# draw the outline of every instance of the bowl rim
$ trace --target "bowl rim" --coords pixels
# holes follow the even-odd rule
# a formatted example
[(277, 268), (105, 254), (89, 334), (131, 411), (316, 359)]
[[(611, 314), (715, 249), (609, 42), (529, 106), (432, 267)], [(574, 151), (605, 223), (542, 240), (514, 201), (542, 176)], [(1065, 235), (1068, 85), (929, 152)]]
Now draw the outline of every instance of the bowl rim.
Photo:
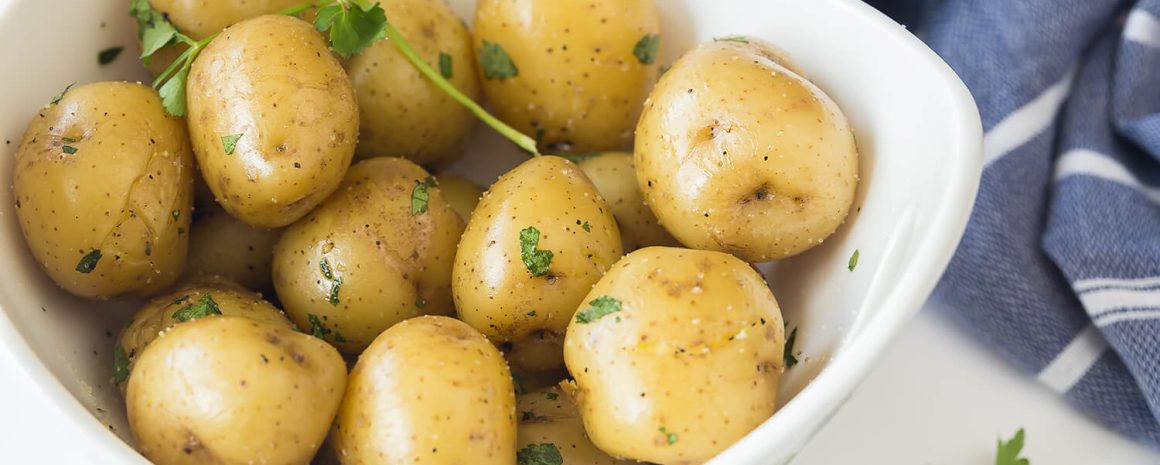
[[(982, 169), (982, 128), (975, 101), (964, 84), (945, 62), (914, 35), (874, 8), (860, 1), (846, 0), (825, 0), (851, 16), (857, 16), (911, 54), (916, 54), (940, 76), (943, 89), (955, 104), (946, 108), (947, 120), (955, 123), (945, 158), (952, 173), (938, 204), (935, 217), (916, 249), (914, 260), (900, 273), (901, 279), (882, 300), (882, 310), (865, 324), (864, 328), (847, 342), (838, 356), (772, 417), (715, 457), (707, 464), (762, 463), (764, 455), (792, 440), (792, 429), (811, 428), (801, 441), (809, 440), (826, 419), (817, 419), (815, 406), (835, 405), (827, 411), (832, 416), (850, 396), (901, 327), (915, 315), (934, 288), (954, 253), (966, 227), (978, 188)], [(15, 366), (37, 387), (35, 395), (41, 396), (52, 409), (77, 429), (85, 451), (99, 451), (101, 458), (124, 464), (150, 464), (144, 457), (114, 433), (58, 380), (36, 354), (5, 311), (0, 311), (0, 349), (10, 354)], [(0, 0), (0, 16), (5, 16), (16, 2), (11, 0)]]

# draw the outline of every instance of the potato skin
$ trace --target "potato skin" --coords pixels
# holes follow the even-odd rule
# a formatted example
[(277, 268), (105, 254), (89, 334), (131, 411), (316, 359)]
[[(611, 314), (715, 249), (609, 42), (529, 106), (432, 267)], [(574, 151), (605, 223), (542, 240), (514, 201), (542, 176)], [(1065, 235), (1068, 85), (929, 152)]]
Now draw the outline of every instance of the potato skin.
[(471, 214), (474, 210), (483, 194), (483, 190), (472, 182), (460, 176), (445, 174), (439, 174), (437, 178), (443, 197), (465, 222), (470, 219)]
[(621, 310), (585, 324), (574, 318), (566, 334), (564, 352), (567, 367), (576, 379), (570, 395), (576, 402), (587, 432), (596, 446), (611, 455), (668, 465), (701, 464), (732, 444), (775, 413), (777, 388), (783, 368), (784, 329), (779, 307), (762, 277), (744, 261), (724, 253), (652, 246), (631, 253), (615, 265), (593, 288), (581, 310), (598, 297), (609, 296), (621, 302)]
[(654, 0), (559, 0), (550, 2), (530, 0), (480, 0), (477, 5), (473, 30), (477, 59), (485, 41), (501, 45), (518, 69), (516, 77), (483, 79), (484, 93), (498, 117), (525, 134), (542, 133), (540, 149), (551, 152), (567, 151), (586, 152), (622, 149), (629, 143), (644, 100), (659, 74), (659, 62), (643, 63), (634, 54), (634, 47), (642, 37), (661, 33)]
[[(13, 191), (19, 225), (34, 257), (52, 279), (66, 291), (82, 297), (103, 299), (126, 295), (150, 295), (170, 286), (181, 274), (186, 262), (189, 223), (192, 209), (193, 167), (188, 137), (182, 120), (167, 115), (155, 90), (142, 85), (119, 82), (99, 82), (70, 89), (57, 104), (46, 105), (30, 122), (14, 160)], [(101, 257), (88, 274), (77, 270), (82, 259), (99, 249)]]
[[(562, 333), (577, 306), (591, 287), (622, 254), (621, 243), (615, 222), (603, 199), (577, 166), (563, 157), (541, 156), (529, 160), (502, 176), (485, 194), (473, 213), (460, 242), (452, 274), (453, 295), (459, 318), (497, 342), (517, 341), (539, 330)], [(531, 226), (539, 230), (538, 250), (550, 250), (553, 254), (547, 275), (534, 277), (522, 260), (520, 233)]]
[[(429, 176), (426, 171), (406, 159), (381, 157), (362, 161), (352, 167), (340, 189), (306, 217), (287, 228), (274, 250), (274, 286), (290, 318), (303, 329), (311, 330), (310, 315), (315, 315), (330, 332), (325, 338), (345, 353), (357, 354), (369, 345), (383, 330), (405, 319), (424, 314), (452, 314), (451, 269), (464, 223), (443, 199), (439, 187), (428, 188), (428, 210), (424, 213), (412, 214), (412, 194), (417, 184)], [(330, 299), (335, 283), (340, 280), (336, 306)], [(334, 279), (327, 278), (322, 270), (324, 259)]]
[(273, 291), (271, 276), (272, 270), (273, 248), (281, 234), (281, 229), (253, 227), (231, 216), (215, 203), (199, 208), (190, 233), (190, 249), (185, 277), (193, 279), (219, 277), (238, 284), (248, 289), (270, 295)]
[(703, 44), (677, 61), (654, 88), (637, 127), (635, 153), (636, 173), (645, 199), (666, 229), (685, 245), (693, 248), (728, 252), (748, 261), (764, 261), (789, 257), (815, 246), (835, 231), (848, 215), (858, 181), (858, 157), (852, 132), (838, 106), (813, 84), (778, 63), (779, 55), (761, 44), (720, 41)]
[[(187, 88), (190, 132), (194, 151), (204, 178), (221, 205), (234, 216), (251, 225), (270, 228), (284, 226), (304, 216), (337, 188), (351, 161), (358, 134), (358, 110), (350, 81), (337, 59), (329, 53), (327, 41), (308, 23), (287, 16), (269, 15), (246, 20), (227, 29), (205, 49), (192, 65)], [(232, 154), (226, 153), (222, 137), (241, 134)]]
[[(476, 117), (428, 80), (400, 53), (394, 43), (384, 39), (350, 59), (345, 66), (357, 93), (360, 112), (360, 134), (357, 156), (361, 158), (385, 155), (404, 157), (424, 166), (442, 166), (458, 158), (467, 139), (477, 125)], [(425, 61), (440, 71), (440, 54), (444, 53), (451, 59), (451, 84), (472, 100), (480, 100), (481, 92), (476, 72), (470, 34), (466, 26), (448, 5), (440, 0), (379, 0), (391, 22)]]
[(439, 316), (422, 316), (399, 323), (381, 334), (361, 356), (350, 374), (350, 381), (330, 437), (342, 465), (421, 463), (431, 465), (477, 464), (482, 465), (515, 465), (516, 419), (514, 390), (507, 366), (499, 352), (481, 334), (458, 320)]
[(623, 247), (626, 252), (649, 246), (676, 246), (680, 244), (658, 222), (654, 213), (645, 203), (637, 182), (632, 154), (623, 152), (605, 152), (579, 161), (578, 165), (592, 182), (605, 199), (615, 218), (621, 235)]
[[(265, 300), (258, 294), (248, 291), (234, 283), (218, 279), (195, 281), (169, 293), (153, 298), (136, 311), (118, 337), (118, 347), (125, 352), (128, 362), (130, 374), (138, 357), (150, 343), (166, 330), (183, 322), (174, 315), (184, 307), (198, 304), (207, 293), (223, 316), (233, 316), (246, 318), (291, 330), (296, 329), (283, 312)], [(124, 389), (128, 386), (121, 383), (120, 388)]]
[(579, 413), (560, 387), (554, 386), (517, 397), (517, 411), (520, 417), (517, 448), (521, 450), (531, 445), (550, 444), (555, 445), (563, 459), (562, 465), (634, 465), (638, 462), (613, 458), (599, 449), (589, 440), (581, 421)]
[(158, 465), (201, 464), (239, 465), (255, 463), (297, 465), (308, 464), (322, 443), (339, 406), (346, 381), (346, 367), (338, 352), (321, 340), (302, 333), (245, 318), (224, 316), (196, 319), (174, 327), (143, 350), (129, 379), (127, 400), (129, 423), (139, 452)]

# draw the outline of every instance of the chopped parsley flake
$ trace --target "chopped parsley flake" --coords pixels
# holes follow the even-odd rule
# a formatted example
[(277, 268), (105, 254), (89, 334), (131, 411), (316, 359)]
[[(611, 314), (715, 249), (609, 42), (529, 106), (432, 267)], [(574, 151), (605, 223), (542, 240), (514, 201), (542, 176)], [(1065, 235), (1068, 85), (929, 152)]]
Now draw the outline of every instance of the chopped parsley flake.
[(734, 35), (736, 36), (729, 36), (717, 38), (713, 39), (719, 42), (734, 42), (746, 44), (750, 43), (746, 37), (742, 36)]
[(325, 335), (331, 333), (332, 330), (324, 326), (319, 318), (314, 314), (308, 314), (308, 320), (311, 325), (311, 334), (315, 337), (325, 340)]
[(657, 55), (660, 43), (660, 35), (656, 34), (645, 34), (635, 45), (633, 49), (633, 53), (641, 64), (652, 65), (656, 60)]
[(111, 47), (103, 50), (98, 53), (98, 61), (99, 65), (107, 65), (113, 62), (121, 53), (125, 47), (117, 46), (115, 47)]
[(226, 156), (227, 155), (233, 155), (237, 144), (240, 139), (243, 135), (242, 133), (235, 134), (222, 136), (221, 135), (221, 139)]
[(590, 232), (591, 230), (591, 226), (589, 222), (585, 221), (582, 225), (582, 227), (586, 232)]
[(790, 332), (785, 343), (783, 357), (784, 365), (785, 369), (789, 369), (798, 363), (797, 356), (793, 353), (793, 349), (796, 339), (797, 327), (794, 327)]
[(440, 73), (445, 79), (451, 79), (453, 75), (452, 57), (448, 54), (444, 52), (440, 52), (438, 61)]
[(82, 257), (76, 266), (75, 271), (86, 274), (91, 273), (96, 267), (102, 256), (100, 249), (94, 249)]
[(848, 268), (850, 272), (854, 271), (858, 263), (860, 252), (857, 248), (855, 250), (849, 259), (848, 264)]
[(589, 306), (577, 313), (575, 318), (577, 323), (585, 324), (590, 323), (607, 315), (622, 311), (622, 305), (620, 301), (610, 296), (605, 295), (597, 298), (589, 302)]
[(522, 261), (533, 277), (539, 277), (547, 274), (553, 257), (553, 252), (546, 250), (537, 250), (540, 238), (540, 231), (534, 227), (529, 227), (520, 231), (519, 237)]
[(557, 400), (558, 398), (558, 394), (554, 392), (547, 392), (545, 396), (549, 400)]
[(118, 345), (115, 349), (113, 355), (113, 382), (115, 386), (119, 386), (129, 378), (129, 360), (122, 346)]
[(71, 154), (76, 154), (78, 150), (77, 148), (69, 145), (63, 145), (62, 147), (62, 151), (66, 154), (73, 155)]
[(563, 458), (557, 446), (551, 443), (541, 443), (539, 444), (531, 444), (517, 451), (517, 465), (563, 465)]
[(1030, 460), (1019, 456), (1024, 445), (1024, 429), (1020, 428), (1012, 439), (1005, 442), (1000, 439), (998, 442), (995, 459), (995, 465), (1030, 465)]
[(502, 80), (508, 78), (518, 76), (519, 70), (510, 57), (501, 45), (484, 40), (482, 49), (480, 51), (480, 62), (483, 74), (486, 80), (497, 79)]
[(423, 180), (416, 183), (412, 191), (411, 198), (411, 214), (416, 215), (424, 213), (428, 211), (429, 203), (429, 188), (434, 187), (438, 185), (437, 181), (433, 176), (429, 176)]
[(66, 86), (66, 88), (56, 95), (50, 100), (50, 105), (56, 105), (62, 100), (65, 95), (76, 83), (75, 82)]
[(662, 426), (657, 430), (661, 433), (665, 435), (666, 440), (669, 445), (675, 444), (679, 440), (679, 436), (674, 432), (667, 431), (665, 427)]
[(213, 315), (220, 315), (222, 314), (217, 304), (209, 293), (204, 293), (197, 303), (189, 304), (176, 311), (172, 316), (180, 322), (185, 322), (194, 319), (201, 318)]

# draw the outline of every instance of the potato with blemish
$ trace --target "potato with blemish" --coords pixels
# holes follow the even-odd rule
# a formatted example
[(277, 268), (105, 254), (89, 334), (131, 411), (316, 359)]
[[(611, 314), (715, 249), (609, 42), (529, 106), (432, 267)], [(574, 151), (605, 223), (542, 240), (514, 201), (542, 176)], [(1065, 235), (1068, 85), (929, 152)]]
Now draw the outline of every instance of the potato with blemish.
[(359, 162), (351, 168), (339, 190), (315, 210), (285, 230), (274, 250), (273, 278), (277, 294), (291, 319), (301, 327), (333, 343), (345, 353), (357, 354), (369, 345), (380, 333), (396, 323), (418, 315), (453, 313), (451, 294), (451, 269), (464, 223), (443, 198), (440, 189), (422, 168), (405, 159), (381, 157)]
[[(613, 458), (594, 446), (585, 431), (578, 412), (570, 400), (560, 388), (554, 386), (522, 395), (517, 398), (517, 410), (519, 417), (517, 456), (531, 457), (535, 456), (560, 457), (561, 461), (548, 461), (564, 465), (632, 465), (638, 462)], [(523, 461), (519, 463), (537, 463)]]
[(208, 206), (199, 208), (190, 233), (190, 251), (185, 275), (192, 279), (218, 277), (237, 283), (248, 289), (266, 294), (273, 292), (271, 277), (273, 248), (282, 230), (251, 226), (231, 216), (214, 202)]
[(784, 328), (778, 304), (763, 278), (750, 265), (731, 255), (718, 252), (652, 246), (624, 256), (592, 289), (568, 326), (564, 348), (565, 364), (576, 380), (564, 385), (576, 402), (587, 433), (598, 448), (614, 456), (669, 465), (689, 465), (707, 462), (774, 414), (780, 377), (783, 370)]
[(460, 176), (445, 174), (441, 174), (436, 177), (443, 196), (450, 205), (465, 222), (469, 219), (473, 210), (474, 210), (483, 194), (483, 190), (472, 182)]
[[(581, 300), (591, 287), (622, 254), (620, 237), (610, 209), (595, 188), (576, 165), (562, 157), (542, 156), (527, 161), (502, 176), (485, 194), (473, 213), (459, 244), (452, 275), (452, 285), (456, 308), (460, 318), (498, 343), (518, 343), (540, 331), (561, 334)], [(552, 344), (541, 344), (542, 350), (551, 350)]]
[(658, 222), (655, 215), (645, 203), (637, 182), (632, 154), (621, 152), (607, 152), (580, 159), (577, 163), (605, 199), (617, 222), (625, 252), (649, 246), (674, 246), (680, 244)]
[(337, 59), (330, 53), (327, 41), (309, 24), (289, 16), (269, 15), (246, 20), (228, 28), (204, 49), (192, 65), (187, 84), (188, 120), (194, 152), (204, 178), (219, 203), (232, 215), (253, 226), (270, 228), (284, 226), (306, 215), (338, 187), (351, 161), (358, 135), (358, 111), (351, 82)]
[[(391, 40), (382, 40), (350, 59), (345, 65), (357, 93), (360, 112), (360, 134), (357, 156), (361, 158), (385, 155), (404, 157), (424, 166), (435, 167), (445, 165), (460, 157), (464, 145), (477, 123), (475, 116), (422, 75)], [(476, 72), (470, 32), (450, 6), (440, 0), (380, 0), (390, 22), (409, 43), (419, 56), (437, 70), (457, 89), (472, 100), (480, 100), (481, 91)]]
[(821, 243), (843, 223), (850, 209), (858, 181), (858, 156), (852, 131), (838, 106), (818, 87), (779, 63), (785, 59), (757, 41), (714, 41), (688, 52), (663, 76), (649, 98), (637, 127), (634, 156), (638, 183), (646, 201), (665, 228), (683, 244), (693, 248), (728, 252), (753, 263), (794, 256)]
[(515, 399), (511, 377), (501, 354), (483, 335), (458, 320), (439, 316), (422, 316), (399, 323), (381, 334), (360, 357), (350, 374), (350, 380), (331, 435), (336, 454), (343, 465), (423, 463), (430, 465), (516, 465), (516, 422)]
[(275, 465), (308, 465), (325, 438), (341, 401), (346, 382), (346, 367), (338, 351), (317, 338), (275, 325), (240, 317), (223, 316), (197, 319), (173, 327), (143, 349), (128, 380), (127, 402), (129, 423), (138, 452), (158, 465), (190, 465), (201, 464), (238, 465), (260, 463)]
[(558, 0), (554, 1), (510, 0), (480, 0), (476, 7), (473, 35), (485, 95), (499, 118), (523, 133), (535, 136), (542, 150), (553, 152), (587, 152), (622, 149), (630, 143), (643, 101), (656, 80), (661, 39), (658, 17), (654, 0)]
[(173, 284), (181, 274), (187, 260), (189, 218), (192, 209), (193, 161), (184, 122), (165, 113), (158, 93), (146, 86), (121, 82), (100, 82), (69, 89), (58, 100), (43, 107), (30, 122), (14, 157), (12, 186), (19, 226), (36, 261), (57, 284), (70, 293), (87, 298), (104, 299), (127, 295), (141, 296), (153, 294)]
[(247, 318), (291, 330), (296, 329), (283, 312), (265, 300), (258, 294), (249, 291), (231, 282), (217, 279), (192, 282), (169, 293), (152, 299), (135, 312), (119, 336), (114, 359), (114, 384), (124, 390), (126, 386), (124, 382), (132, 370), (140, 353), (163, 332), (178, 324), (199, 318), (223, 315)]

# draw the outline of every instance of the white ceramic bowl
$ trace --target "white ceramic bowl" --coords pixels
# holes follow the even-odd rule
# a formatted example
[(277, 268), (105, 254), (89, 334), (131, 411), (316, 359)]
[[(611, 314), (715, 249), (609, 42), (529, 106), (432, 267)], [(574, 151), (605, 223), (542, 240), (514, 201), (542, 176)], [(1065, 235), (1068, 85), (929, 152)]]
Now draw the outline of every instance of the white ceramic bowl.
[[(838, 101), (854, 128), (861, 155), (861, 181), (853, 214), (843, 227), (821, 246), (793, 259), (763, 267), (790, 325), (798, 327), (798, 346), (804, 360), (786, 373), (782, 388), (783, 406), (776, 415), (711, 462), (716, 465), (777, 464), (787, 462), (844, 402), (895, 332), (923, 303), (952, 255), (969, 216), (980, 173), (981, 130), (977, 111), (967, 90), (949, 68), (909, 32), (863, 3), (847, 0), (657, 0), (663, 12), (663, 64), (671, 63), (682, 51), (714, 37), (743, 34), (764, 38), (788, 51), (812, 80)], [(75, 298), (59, 290), (37, 266), (22, 241), (9, 188), (0, 190), (0, 254), (7, 266), (0, 287), (0, 349), (11, 353), (24, 372), (5, 376), (28, 376), (59, 409), (57, 416), (75, 424), (85, 437), (60, 440), (92, 443), (105, 452), (98, 463), (133, 464), (147, 462), (122, 440), (129, 438), (123, 404), (111, 382), (113, 338), (135, 303), (97, 303)], [(4, 154), (0, 179), (10, 180), (13, 154), (30, 116), (70, 82), (146, 78), (137, 60), (126, 0), (0, 0), (0, 60), (7, 72), (0, 74), (0, 149)], [(512, 146), (484, 128), (477, 133), (466, 160), (452, 169), (486, 184), (522, 158)], [(127, 50), (112, 66), (99, 67), (96, 52), (120, 44)], [(460, 15), (470, 21), (473, 0), (452, 0)], [(856, 249), (861, 253), (856, 270), (847, 270), (847, 260)]]

